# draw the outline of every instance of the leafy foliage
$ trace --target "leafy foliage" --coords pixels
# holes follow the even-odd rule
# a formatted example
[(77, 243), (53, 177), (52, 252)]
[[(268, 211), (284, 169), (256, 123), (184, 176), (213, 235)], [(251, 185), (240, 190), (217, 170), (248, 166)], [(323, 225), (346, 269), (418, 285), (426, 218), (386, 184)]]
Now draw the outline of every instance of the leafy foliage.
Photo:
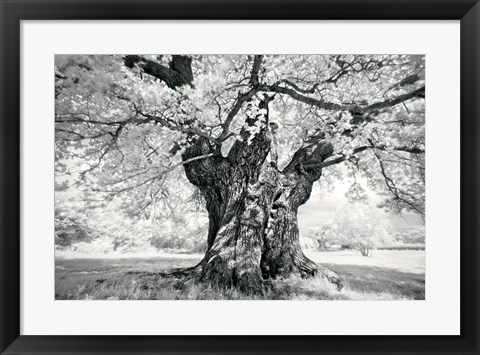
[(413, 228), (411, 228), (407, 230), (396, 234), (395, 237), (398, 243), (399, 242), (404, 244), (413, 245), (424, 245), (425, 243), (425, 227), (423, 226), (416, 226)]
[(81, 214), (71, 213), (75, 210), (57, 208), (55, 211), (55, 244), (61, 247), (66, 247), (78, 242), (89, 242), (95, 238), (95, 231), (88, 225), (88, 221), (85, 214)]

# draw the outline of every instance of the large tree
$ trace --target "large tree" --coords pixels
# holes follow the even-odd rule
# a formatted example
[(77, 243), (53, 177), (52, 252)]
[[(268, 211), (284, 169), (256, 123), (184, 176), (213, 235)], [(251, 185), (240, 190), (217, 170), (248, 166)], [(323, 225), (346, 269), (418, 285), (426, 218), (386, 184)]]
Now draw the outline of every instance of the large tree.
[(55, 82), (56, 164), (57, 174), (69, 174), (75, 178), (74, 185), (83, 185), (91, 198), (105, 204), (120, 196), (127, 196), (128, 207), (147, 212), (159, 199), (167, 198), (178, 178), (175, 174), (182, 168), (189, 182), (196, 187), (204, 200), (209, 218), (206, 255), (199, 264), (180, 273), (183, 277), (252, 293), (261, 292), (266, 279), (293, 275), (324, 277), (341, 289), (342, 283), (337, 274), (309, 260), (300, 249), (297, 210), (309, 200), (313, 184), (321, 178), (322, 172), (343, 163), (347, 168), (338, 171), (350, 174), (362, 174), (383, 198), (382, 206), (399, 213), (406, 210), (424, 214), (424, 58), (420, 56), (386, 55), (309, 55), (289, 56), (235, 55), (229, 56), (74, 55), (55, 57)]

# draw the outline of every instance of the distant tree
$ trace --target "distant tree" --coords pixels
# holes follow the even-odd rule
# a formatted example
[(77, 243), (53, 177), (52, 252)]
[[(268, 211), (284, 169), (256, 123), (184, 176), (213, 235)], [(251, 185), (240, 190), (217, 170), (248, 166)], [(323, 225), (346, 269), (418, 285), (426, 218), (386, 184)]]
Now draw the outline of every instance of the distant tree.
[(397, 234), (397, 238), (401, 243), (408, 244), (425, 244), (425, 226), (416, 226), (407, 230)]
[(261, 294), (265, 279), (299, 274), (305, 277), (319, 275), (342, 287), (338, 275), (319, 266), (305, 256), (300, 247), (297, 211), (309, 199), (313, 184), (321, 178), (323, 171), (342, 163), (367, 177), (372, 188), (384, 196), (383, 207), (399, 213), (406, 210), (424, 214), (424, 118), (425, 78), (424, 57), (412, 55), (257, 55), (211, 56), (93, 55), (60, 55), (55, 57), (56, 173), (70, 175), (75, 185), (94, 192), (91, 198), (108, 205), (114, 198), (123, 199), (127, 208), (149, 214), (155, 203), (180, 191), (178, 172), (181, 167), (189, 183), (201, 191), (209, 218), (206, 255), (198, 265), (181, 273), (185, 278)]
[(330, 246), (331, 242), (330, 238), (332, 237), (331, 229), (331, 225), (329, 224), (324, 224), (323, 226), (319, 227), (310, 227), (308, 230), (308, 237), (314, 240), (318, 243), (318, 248), (321, 249), (328, 249)]
[[(192, 205), (180, 206), (171, 206), (171, 210), (157, 210), (157, 216), (148, 216), (142, 215), (130, 216), (131, 212), (128, 208), (119, 208), (118, 203), (113, 202), (106, 208), (88, 208), (84, 204), (73, 201), (64, 201), (61, 205), (56, 205), (56, 238), (55, 243), (60, 249), (71, 248), (75, 250), (87, 253), (89, 245), (97, 249), (91, 251), (97, 253), (141, 251), (160, 249), (168, 249), (172, 251), (185, 251), (200, 252), (206, 250), (206, 243), (203, 233), (208, 226), (208, 218), (203, 214), (198, 215), (190, 209)], [(95, 245), (90, 243), (95, 241)]]
[(60, 208), (56, 208), (55, 213), (55, 244), (62, 248), (67, 247), (79, 242), (92, 241), (96, 236), (95, 229), (91, 228), (85, 215), (76, 213), (72, 210)]
[(392, 227), (390, 221), (383, 211), (375, 207), (366, 204), (362, 204), (353, 209), (352, 206), (346, 205), (338, 210), (333, 218), (318, 229), (323, 236), (324, 239), (328, 239), (332, 244), (353, 246), (358, 249), (363, 256), (371, 256), (374, 248), (392, 244), (395, 240), (392, 231)]

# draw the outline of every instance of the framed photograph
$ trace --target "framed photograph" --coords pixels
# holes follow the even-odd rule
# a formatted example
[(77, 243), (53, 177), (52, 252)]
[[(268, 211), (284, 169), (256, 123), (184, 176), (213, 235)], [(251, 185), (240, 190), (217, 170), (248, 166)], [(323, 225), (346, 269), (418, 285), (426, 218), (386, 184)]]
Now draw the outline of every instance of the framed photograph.
[(1, 1), (1, 56), (1, 310), (0, 350), (2, 354), (64, 354), (305, 353), (410, 353), (479, 354), (478, 144), (480, 36), (480, 6), (476, 0), (394, 1), (190, 1)]

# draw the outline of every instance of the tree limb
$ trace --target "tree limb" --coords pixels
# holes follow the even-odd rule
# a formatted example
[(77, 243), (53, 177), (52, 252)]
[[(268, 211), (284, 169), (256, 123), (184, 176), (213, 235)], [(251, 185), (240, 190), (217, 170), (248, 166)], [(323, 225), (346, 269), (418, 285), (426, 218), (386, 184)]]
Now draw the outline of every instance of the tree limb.
[(222, 132), (218, 138), (218, 141), (223, 142), (229, 135), (229, 130), (231, 123), (240, 110), (244, 103), (250, 101), (254, 96), (257, 92), (257, 90), (253, 88), (244, 94), (239, 93), (239, 94), (233, 107), (230, 112), (229, 112), (225, 121), (223, 124), (223, 128)]
[(418, 213), (423, 217), (425, 213), (417, 207), (414, 203), (408, 200), (402, 195), (406, 195), (413, 199), (413, 196), (407, 194), (399, 189), (396, 185), (392, 178), (388, 176), (383, 162), (376, 152), (375, 155), (379, 164), (381, 173), (384, 179), (387, 188), (393, 196), (395, 201), (402, 202), (413, 210)]
[(371, 104), (364, 109), (364, 112), (391, 107), (409, 100), (413, 98), (425, 98), (425, 86), (423, 86), (406, 94), (402, 94), (392, 99), (388, 99), (384, 101)]
[(252, 69), (250, 75), (250, 83), (253, 87), (246, 93), (239, 93), (235, 103), (233, 107), (230, 112), (229, 112), (225, 121), (223, 124), (223, 128), (222, 132), (218, 138), (218, 141), (222, 142), (229, 137), (229, 130), (231, 123), (240, 110), (244, 103), (250, 101), (255, 95), (258, 91), (259, 79), (259, 73), (263, 56), (261, 55), (255, 55), (253, 64)]
[(401, 151), (410, 153), (415, 154), (421, 154), (425, 152), (423, 149), (416, 147), (407, 147), (405, 146), (388, 148), (383, 145), (376, 145), (370, 144), (372, 145), (358, 147), (354, 149), (351, 154), (343, 155), (334, 159), (329, 160), (321, 162), (302, 165), (304, 169), (305, 168), (323, 168), (327, 167), (346, 161), (354, 155), (364, 151), (368, 149), (390, 150)]
[(351, 154), (347, 155), (343, 155), (334, 159), (329, 160), (321, 162), (302, 165), (304, 169), (305, 168), (323, 168), (337, 164), (345, 161), (351, 157), (352, 155), (357, 154), (373, 147), (369, 146), (362, 146), (354, 149)]
[(423, 86), (406, 94), (400, 95), (392, 99), (388, 99), (384, 101), (374, 103), (367, 106), (363, 106), (355, 104), (338, 104), (318, 99), (303, 95), (293, 89), (286, 87), (280, 86), (280, 82), (269, 86), (265, 85), (259, 85), (259, 90), (264, 91), (285, 94), (296, 100), (324, 110), (343, 111), (358, 113), (367, 113), (365, 112), (391, 107), (413, 98), (425, 98), (425, 86)]
[(191, 58), (187, 56), (177, 55), (173, 55), (169, 67), (167, 67), (157, 62), (150, 60), (138, 55), (128, 55), (124, 57), (124, 63), (129, 69), (137, 66), (142, 69), (143, 72), (163, 81), (169, 88), (174, 89), (181, 86), (193, 83), (193, 74), (191, 66)]
[(201, 130), (194, 127), (190, 127), (184, 126), (180, 124), (177, 124), (173, 121), (163, 117), (147, 114), (137, 110), (137, 113), (146, 119), (132, 119), (131, 122), (138, 124), (142, 124), (150, 122), (154, 122), (159, 124), (169, 129), (206, 138), (214, 143), (219, 144), (219, 141), (211, 136), (211, 135)]

